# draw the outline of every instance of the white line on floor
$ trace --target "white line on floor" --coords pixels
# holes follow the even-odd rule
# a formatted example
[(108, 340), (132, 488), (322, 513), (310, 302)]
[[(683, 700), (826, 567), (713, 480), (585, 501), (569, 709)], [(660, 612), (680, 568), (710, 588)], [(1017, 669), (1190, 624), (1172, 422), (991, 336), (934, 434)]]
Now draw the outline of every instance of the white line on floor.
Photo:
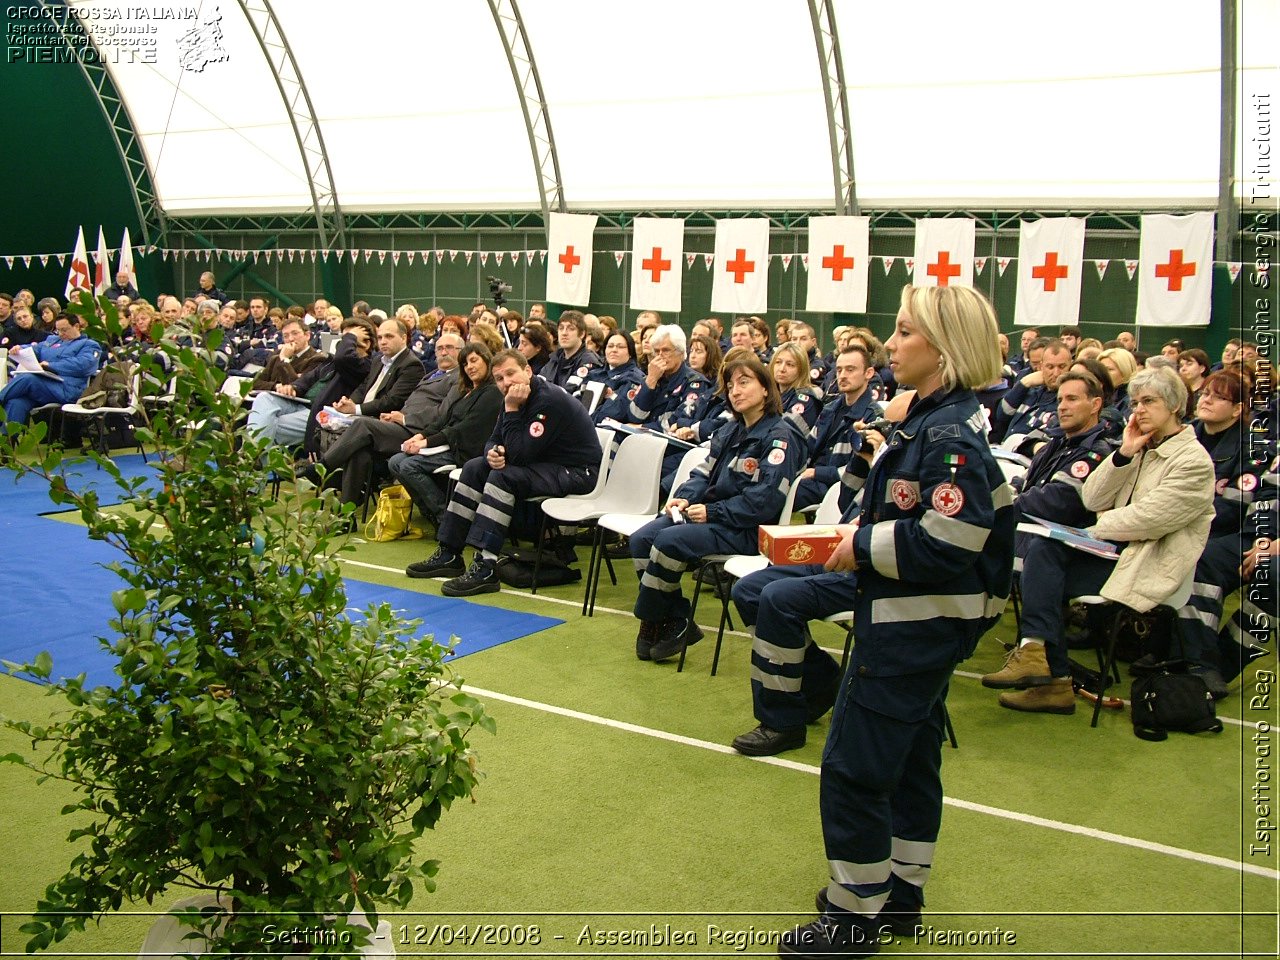
[[(1092, 828), (945, 796), (944, 804), (955, 808), (1171, 856), (1196, 862), (1273, 879), (1280, 879), (1279, 871), (1221, 857)], [(619, 730), (719, 753), (737, 756), (736, 751), (727, 746), (489, 690), (468, 686), (467, 691), (474, 695)], [(744, 759), (814, 775), (820, 774), (820, 767), (776, 757), (744, 758)]]
[[(1270, 879), (1280, 879), (1280, 871), (1212, 855), (1093, 828), (1006, 809), (943, 796), (943, 803), (959, 809), (1063, 832), (1167, 855)], [(582, 712), (494, 691), (467, 687), (474, 694), (532, 709), (649, 737), (723, 754), (740, 755), (729, 746), (665, 731)], [(775, 756), (751, 756), (750, 760), (803, 773), (818, 774), (820, 769), (809, 763), (800, 763)], [(502, 590), (506, 594), (582, 608), (581, 601), (530, 593), (526, 590)], [(343, 557), (341, 562), (391, 573), (402, 573), (395, 567), (386, 567)], [(608, 607), (596, 607), (595, 610), (630, 618), (632, 613)], [(970, 680), (982, 680), (982, 674), (956, 670), (955, 675)], [(1242, 727), (1250, 725), (1231, 717), (1220, 717), (1221, 721)], [(749, 636), (746, 632), (725, 630), (726, 634)], [(832, 649), (827, 652), (839, 656), (843, 649)]]

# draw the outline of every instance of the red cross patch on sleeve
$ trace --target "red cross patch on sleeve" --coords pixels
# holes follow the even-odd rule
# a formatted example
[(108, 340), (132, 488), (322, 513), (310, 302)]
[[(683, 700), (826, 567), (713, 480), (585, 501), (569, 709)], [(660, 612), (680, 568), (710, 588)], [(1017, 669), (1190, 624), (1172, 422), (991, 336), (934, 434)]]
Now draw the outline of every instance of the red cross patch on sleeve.
[(802, 402), (798, 402), (793, 405), (790, 412), (798, 415), (803, 413), (805, 409), (805, 404)]
[(536, 438), (540, 437), (544, 434), (545, 428), (543, 424), (538, 421), (533, 421), (529, 427), (529, 431), (530, 436)]
[(785, 461), (785, 450), (774, 448), (769, 454), (767, 458), (768, 463), (775, 466), (780, 465)]
[(1239, 487), (1242, 491), (1249, 492), (1255, 489), (1258, 483), (1257, 476), (1247, 473), (1239, 477), (1237, 482)]
[(964, 505), (964, 495), (962, 490), (956, 485), (949, 483), (942, 483), (935, 488), (931, 498), (932, 507), (940, 514), (950, 517), (960, 512)]
[(1089, 464), (1083, 459), (1072, 464), (1070, 471), (1071, 475), (1078, 479), (1083, 479), (1088, 476), (1090, 469)]

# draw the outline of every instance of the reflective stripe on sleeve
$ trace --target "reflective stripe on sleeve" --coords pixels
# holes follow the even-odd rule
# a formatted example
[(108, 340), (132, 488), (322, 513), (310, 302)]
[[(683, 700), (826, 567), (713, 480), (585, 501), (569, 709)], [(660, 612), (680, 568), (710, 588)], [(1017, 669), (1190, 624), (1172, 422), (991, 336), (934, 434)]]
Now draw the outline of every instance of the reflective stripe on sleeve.
[(946, 543), (971, 552), (981, 552), (990, 534), (988, 529), (939, 513), (935, 510), (928, 510), (921, 521), (921, 528), (931, 536)]
[(897, 521), (883, 521), (873, 525), (870, 546), (870, 553), (873, 567), (884, 576), (894, 579), (900, 579), (896, 554), (895, 530)]

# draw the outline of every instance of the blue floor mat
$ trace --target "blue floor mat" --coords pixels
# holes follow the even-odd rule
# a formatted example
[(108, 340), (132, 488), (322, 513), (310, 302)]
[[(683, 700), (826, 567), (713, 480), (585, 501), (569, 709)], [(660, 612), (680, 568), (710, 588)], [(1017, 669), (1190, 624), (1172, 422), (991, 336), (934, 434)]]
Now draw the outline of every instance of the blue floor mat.
[[(90, 684), (113, 684), (115, 658), (101, 647), (95, 637), (108, 632), (108, 621), (115, 614), (109, 596), (124, 585), (119, 577), (101, 565), (121, 558), (119, 552), (103, 543), (89, 540), (83, 527), (33, 516), (34, 512), (60, 509), (47, 499), (47, 484), (26, 477), (13, 490), (8, 477), (0, 476), (0, 535), (9, 546), (7, 567), (11, 584), (26, 580), (33, 587), (0, 606), (0, 659), (21, 663), (32, 661), (41, 650), (51, 652), (57, 677), (85, 673)], [(460, 638), (454, 656), (463, 656), (558, 625), (562, 620), (349, 579), (345, 579), (349, 607), (358, 610), (384, 601), (408, 618), (423, 620), (417, 635), (432, 635), (442, 643), (455, 635)], [(95, 485), (106, 498), (114, 487), (105, 473), (95, 474), (92, 464), (69, 482)], [(24, 577), (12, 561), (17, 552), (29, 574)], [(135, 469), (143, 469), (140, 456)]]

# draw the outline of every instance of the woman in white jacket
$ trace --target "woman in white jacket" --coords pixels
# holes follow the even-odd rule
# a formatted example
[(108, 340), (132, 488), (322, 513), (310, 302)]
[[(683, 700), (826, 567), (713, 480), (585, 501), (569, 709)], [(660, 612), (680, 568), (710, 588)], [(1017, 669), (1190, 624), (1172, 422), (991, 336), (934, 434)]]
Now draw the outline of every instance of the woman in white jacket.
[(1212, 461), (1191, 430), (1180, 422), (1187, 396), (1185, 384), (1169, 369), (1146, 369), (1135, 375), (1128, 386), (1133, 408), (1118, 449), (1092, 472), (1081, 489), (1084, 506), (1099, 516), (1089, 531), (1094, 537), (1116, 543), (1121, 551), (1114, 561), (1073, 549), (1058, 541), (1036, 537), (1025, 558), (1021, 577), (1023, 637), (1001, 671), (983, 677), (984, 686), (1012, 691), (1000, 694), (1001, 705), (1015, 710), (1072, 714), (1075, 708), (1062, 621), (1062, 606), (1069, 596), (1097, 594), (1145, 613), (1169, 598), (1191, 573), (1207, 539), (1213, 517), (1214, 473)]

